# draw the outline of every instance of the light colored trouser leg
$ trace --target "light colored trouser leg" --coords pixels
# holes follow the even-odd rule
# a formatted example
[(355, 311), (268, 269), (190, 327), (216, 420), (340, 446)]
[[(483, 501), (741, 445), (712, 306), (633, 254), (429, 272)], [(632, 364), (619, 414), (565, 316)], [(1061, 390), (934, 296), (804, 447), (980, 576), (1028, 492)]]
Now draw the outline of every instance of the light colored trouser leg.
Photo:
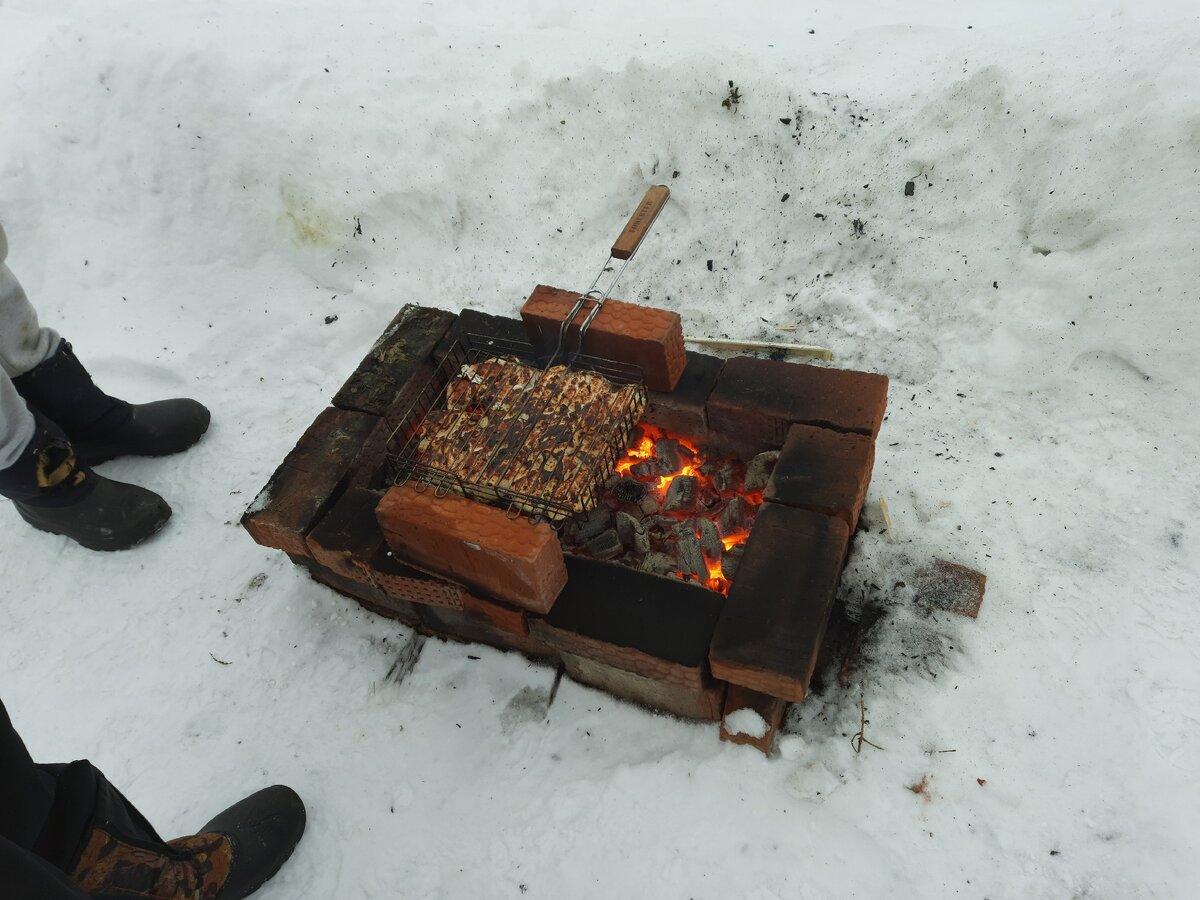
[(0, 369), (0, 471), (9, 468), (23, 453), (34, 433), (35, 421), (24, 400), (18, 393), (7, 373)]
[(0, 471), (11, 466), (22, 453), (33, 435), (35, 424), (31, 413), (11, 382), (11, 378), (27, 372), (51, 356), (57, 349), (60, 339), (53, 330), (39, 327), (37, 315), (16, 278), (4, 263), (0, 260)]

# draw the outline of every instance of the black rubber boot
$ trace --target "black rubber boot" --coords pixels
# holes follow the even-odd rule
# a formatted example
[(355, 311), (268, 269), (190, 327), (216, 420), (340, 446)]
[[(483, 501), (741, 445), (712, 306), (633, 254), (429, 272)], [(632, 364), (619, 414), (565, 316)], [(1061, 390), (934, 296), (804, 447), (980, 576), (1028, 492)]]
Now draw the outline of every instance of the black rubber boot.
[(201, 835), (219, 834), (227, 837), (232, 845), (232, 861), (227, 879), (217, 897), (221, 900), (239, 900), (252, 894), (276, 873), (292, 854), (305, 830), (306, 812), (302, 799), (290, 788), (280, 784), (259, 791), (235, 804), (216, 816), (200, 830)]
[(79, 463), (71, 445), (61, 433), (50, 424), (39, 418), (35, 435), (18, 461), (0, 472), (0, 495), (11, 498), (20, 516), (37, 529), (70, 538), (86, 548), (101, 551), (128, 549), (141, 543), (161, 529), (171, 515), (171, 509), (160, 496), (141, 487), (107, 479)]
[(54, 355), (30, 371), (12, 379), (19, 392), (33, 408), (57, 424), (71, 441), (81, 464), (92, 466), (120, 456), (162, 456), (179, 452), (195, 444), (206, 431), (210, 422), (210, 413), (203, 405), (192, 399), (174, 399), (136, 405), (111, 397), (98, 388), (67, 342), (63, 341)]

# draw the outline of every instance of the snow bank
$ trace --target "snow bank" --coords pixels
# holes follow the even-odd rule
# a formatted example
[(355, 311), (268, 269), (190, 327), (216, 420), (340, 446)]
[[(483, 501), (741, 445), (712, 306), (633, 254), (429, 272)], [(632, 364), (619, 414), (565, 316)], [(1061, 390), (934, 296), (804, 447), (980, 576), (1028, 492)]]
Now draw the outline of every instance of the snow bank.
[[(295, 784), (311, 806), (311, 826), (296, 858), (262, 897), (576, 897), (1187, 896), (1200, 821), (1197, 637), (1197, 407), (1200, 22), (1184, 3), (1123, 11), (1065, 4), (876, 4), (782, 13), (776, 4), (440, 5), (376, 3), (212, 6), (9, 2), (0, 7), (0, 100), (15, 118), (0, 136), (0, 205), (16, 270), (47, 321), (63, 328), (106, 389), (136, 400), (187, 392), (215, 407), (210, 437), (180, 459), (115, 462), (106, 472), (160, 490), (177, 510), (168, 533), (133, 554), (88, 556), (3, 514), (3, 697), (38, 758), (95, 760), (167, 832), (185, 832), (241, 793), (275, 780)], [(652, 180), (671, 184), (673, 198), (624, 280), (625, 294), (681, 311), (689, 333), (830, 345), (839, 365), (882, 371), (894, 379), (870, 500), (842, 590), (849, 610), (881, 609), (857, 681), (793, 708), (775, 760), (718, 745), (714, 728), (656, 717), (565, 681), (544, 714), (554, 673), (513, 656), (430, 640), (407, 678), (387, 680), (411, 636), (309, 581), (280, 555), (256, 548), (235, 524), (242, 509), (404, 301), (512, 313), (537, 281), (571, 287), (593, 276), (630, 206)], [(907, 585), (934, 554), (986, 571), (989, 590), (978, 622), (919, 610)], [(886, 497), (900, 540), (888, 542), (874, 499)], [(863, 698), (872, 743), (853, 752)], [(929, 798), (907, 789), (928, 775), (938, 788)]]

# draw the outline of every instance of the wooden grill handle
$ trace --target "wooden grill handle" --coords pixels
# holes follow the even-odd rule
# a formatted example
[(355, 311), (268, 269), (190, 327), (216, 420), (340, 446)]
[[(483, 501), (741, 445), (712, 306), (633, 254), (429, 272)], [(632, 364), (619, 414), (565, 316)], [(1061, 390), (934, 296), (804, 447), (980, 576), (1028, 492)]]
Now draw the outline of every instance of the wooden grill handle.
[(630, 259), (635, 253), (670, 196), (670, 189), (665, 185), (653, 185), (646, 193), (612, 247), (611, 254), (614, 258), (624, 260)]

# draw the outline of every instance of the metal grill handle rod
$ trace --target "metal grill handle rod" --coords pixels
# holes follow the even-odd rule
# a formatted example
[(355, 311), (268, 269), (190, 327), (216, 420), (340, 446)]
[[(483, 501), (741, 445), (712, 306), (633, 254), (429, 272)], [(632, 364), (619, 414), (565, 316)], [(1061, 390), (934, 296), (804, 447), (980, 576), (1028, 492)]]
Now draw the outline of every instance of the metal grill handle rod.
[[(648, 190), (614, 243), (608, 257), (587, 291), (581, 294), (561, 325), (558, 343), (547, 364), (547, 369), (553, 364), (563, 349), (568, 331), (576, 317), (590, 299), (594, 304), (580, 327), (578, 346), (574, 356), (582, 354), (586, 332), (615, 288), (623, 273), (670, 196), (670, 189), (664, 185), (655, 185)], [(603, 291), (598, 290), (598, 285), (614, 259), (623, 260), (622, 264)]]

